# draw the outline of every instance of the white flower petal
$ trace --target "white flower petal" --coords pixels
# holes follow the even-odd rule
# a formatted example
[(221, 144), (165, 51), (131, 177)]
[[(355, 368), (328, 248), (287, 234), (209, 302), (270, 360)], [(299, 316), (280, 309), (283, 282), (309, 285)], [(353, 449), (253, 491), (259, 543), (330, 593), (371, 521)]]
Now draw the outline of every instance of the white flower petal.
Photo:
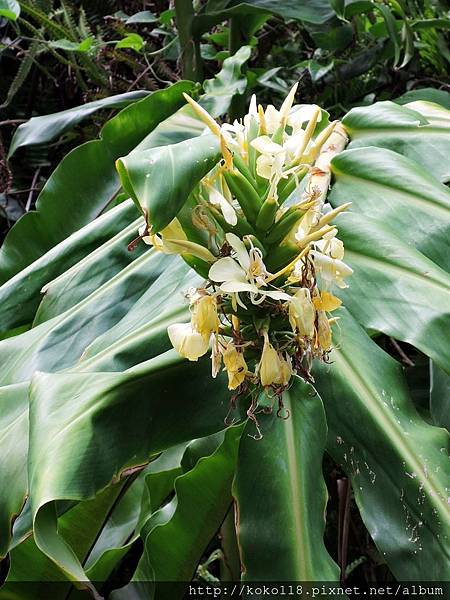
[(264, 135), (254, 139), (251, 143), (252, 147), (262, 154), (277, 154), (283, 151), (283, 146), (272, 141), (268, 135)]
[(224, 196), (215, 188), (210, 188), (209, 199), (210, 203), (214, 205), (219, 207), (223, 215), (226, 222), (233, 226), (237, 224), (237, 217), (236, 213), (234, 209)]
[(208, 351), (209, 345), (209, 340), (205, 340), (201, 334), (193, 330), (190, 323), (186, 323), (184, 324), (173, 324), (169, 326), (167, 330), (169, 338), (173, 346), (178, 353), (185, 358), (191, 361), (196, 361)]
[(226, 239), (227, 241), (236, 253), (238, 261), (242, 268), (247, 272), (250, 266), (250, 259), (249, 254), (242, 240), (233, 233), (226, 233)]
[(257, 159), (256, 164), (256, 168), (257, 174), (261, 177), (265, 179), (270, 179), (272, 175), (273, 160), (272, 156), (261, 155)]
[(279, 111), (272, 105), (268, 105), (264, 114), (265, 115), (265, 119), (267, 132), (271, 134), (275, 132), (279, 126), (281, 119), (281, 115)]
[[(311, 119), (319, 107), (313, 103), (312, 105), (296, 105), (291, 111), (288, 118), (288, 123), (295, 131), (300, 128), (301, 128), (303, 124)], [(320, 113), (318, 118), (318, 122), (320, 122), (322, 117), (322, 113)]]
[(245, 271), (242, 268), (235, 260), (230, 257), (219, 258), (211, 267), (208, 276), (211, 281), (218, 282), (237, 281), (246, 282), (247, 280)]
[(292, 297), (288, 294), (284, 292), (280, 291), (268, 291), (264, 290), (264, 295), (276, 300), (281, 300), (290, 301)]
[(243, 292), (249, 292), (258, 293), (258, 288), (254, 285), (247, 282), (233, 281), (227, 281), (220, 286), (220, 289), (224, 292), (230, 293)]

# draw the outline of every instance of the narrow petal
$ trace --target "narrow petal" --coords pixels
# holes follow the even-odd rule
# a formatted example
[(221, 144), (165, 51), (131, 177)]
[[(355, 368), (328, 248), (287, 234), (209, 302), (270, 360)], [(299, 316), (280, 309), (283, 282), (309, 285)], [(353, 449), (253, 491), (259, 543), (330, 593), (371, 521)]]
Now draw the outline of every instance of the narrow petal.
[(224, 292), (230, 293), (243, 292), (249, 292), (258, 293), (259, 289), (256, 286), (246, 282), (234, 281), (227, 281), (220, 286), (220, 289)]
[(248, 271), (250, 264), (250, 259), (249, 254), (244, 244), (241, 239), (232, 233), (227, 233), (226, 236), (227, 241), (236, 253), (238, 262), (245, 271)]

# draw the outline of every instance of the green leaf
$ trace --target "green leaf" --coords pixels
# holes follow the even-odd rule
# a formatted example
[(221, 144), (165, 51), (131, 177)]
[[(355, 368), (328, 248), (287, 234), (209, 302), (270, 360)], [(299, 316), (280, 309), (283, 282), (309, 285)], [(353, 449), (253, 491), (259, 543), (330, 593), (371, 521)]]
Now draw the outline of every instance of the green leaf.
[(132, 49), (138, 52), (144, 47), (145, 43), (144, 39), (139, 34), (135, 33), (129, 33), (124, 38), (117, 42), (115, 47), (119, 49), (123, 49), (127, 48)]
[[(193, 84), (186, 82), (178, 82), (169, 88), (158, 91), (124, 109), (103, 127), (100, 140), (91, 141), (70, 152), (56, 169), (41, 192), (36, 204), (36, 211), (25, 214), (10, 231), (0, 250), (0, 282), (4, 282), (72, 233), (82, 227), (100, 214), (119, 191), (120, 185), (114, 165), (115, 160), (133, 149), (163, 120), (184, 104), (183, 92), (193, 92)], [(27, 240), (26, 252), (17, 252), (23, 245), (23, 240)]]
[(289, 418), (277, 417), (275, 413), (257, 415), (263, 437), (259, 441), (253, 438), (256, 433), (255, 424), (250, 420), (241, 440), (233, 492), (237, 502), (237, 531), (241, 557), (244, 581), (336, 581), (339, 576), (338, 568), (327, 553), (323, 541), (325, 522), (324, 518), (327, 496), (326, 487), (322, 475), (322, 458), (325, 445), (327, 428), (322, 403), (313, 388), (296, 379), (291, 391), (283, 395), (284, 408), (282, 413), (290, 413)]
[[(154, 586), (156, 596), (162, 600), (175, 600), (182, 597), (183, 591), (180, 586), (180, 595), (163, 585), (160, 590), (157, 582), (185, 582), (191, 579), (197, 565), (209, 542), (219, 528), (232, 501), (231, 486), (235, 468), (239, 442), (243, 426), (230, 428), (214, 437), (216, 441), (213, 447), (213, 452), (200, 457), (194, 466), (175, 480), (175, 497), (151, 516), (141, 533), (145, 541), (144, 552), (133, 577), (131, 586), (136, 590), (136, 582), (147, 582), (140, 589), (147, 589), (150, 594)], [(127, 598), (127, 587), (113, 594), (113, 598)]]
[(450, 270), (450, 257), (445, 248), (450, 230), (450, 193), (447, 187), (438, 182), (427, 170), (411, 160), (391, 151), (377, 148), (368, 147), (344, 151), (332, 161), (332, 169), (336, 181), (329, 198), (333, 206), (352, 201), (352, 212), (379, 221), (395, 231), (402, 241), (414, 246), (426, 256), (444, 269)]
[(276, 15), (286, 20), (291, 19), (312, 23), (321, 24), (332, 18), (334, 14), (329, 2), (325, 0), (309, 0), (300, 3), (295, 0), (284, 0), (280, 2), (276, 0), (247, 0), (246, 2), (214, 0), (209, 0), (204, 10), (194, 18), (194, 23), (193, 28), (196, 33), (202, 33), (211, 29), (214, 24), (221, 22), (228, 18), (237, 16), (245, 19), (246, 15), (252, 14), (265, 13)]
[(407, 92), (394, 100), (394, 102), (403, 105), (418, 101), (424, 101), (440, 105), (446, 109), (450, 109), (450, 96), (449, 92), (432, 88), (424, 88), (420, 89), (415, 89)]
[(247, 80), (246, 76), (242, 74), (242, 67), (249, 59), (251, 55), (251, 48), (248, 46), (242, 46), (235, 54), (224, 61), (222, 69), (215, 78), (205, 81), (203, 85), (206, 95), (202, 105), (212, 114), (218, 116), (227, 112), (230, 102), (230, 98), (236, 95), (241, 95), (245, 93), (247, 85)]
[(19, 515), (25, 502), (27, 491), (27, 479), (26, 466), (28, 447), (28, 384), (20, 384), (0, 388), (0, 443), (2, 450), (2, 468), (0, 472), (0, 488), (3, 492), (0, 496), (0, 560), (7, 554), (11, 537), (11, 523), (15, 516)]
[(450, 524), (447, 501), (449, 436), (444, 430), (427, 425), (417, 413), (410, 399), (400, 366), (370, 339), (345, 310), (339, 310), (340, 324), (335, 330), (335, 348), (332, 352), (330, 365), (315, 366), (316, 386), (324, 401), (329, 430), (328, 449), (351, 479), (354, 492), (363, 520), (381, 553), (398, 580), (444, 581), (448, 570)]
[(450, 376), (444, 371), (431, 361), (430, 362), (430, 410), (435, 426), (444, 427), (450, 431)]
[(392, 102), (387, 101), (376, 103), (369, 107), (361, 107), (352, 109), (344, 118), (342, 122), (349, 133), (351, 141), (348, 149), (373, 146), (386, 148), (404, 155), (416, 161), (423, 169), (445, 183), (450, 180), (450, 169), (447, 157), (450, 151), (450, 111), (429, 102), (414, 102), (406, 106), (399, 106)]
[(344, 304), (356, 319), (367, 328), (385, 333), (397, 339), (410, 343), (424, 352), (443, 368), (448, 370), (450, 363), (450, 349), (447, 332), (450, 325), (450, 279), (447, 273), (400, 238), (384, 223), (354, 213), (338, 218), (337, 224), (346, 249), (345, 260), (354, 270), (351, 280), (351, 287), (339, 292)]
[(93, 37), (89, 37), (79, 42), (74, 42), (66, 39), (62, 39), (48, 42), (49, 46), (53, 48), (60, 49), (71, 52), (77, 52), (84, 53), (89, 51), (92, 47), (95, 41)]
[[(30, 414), (30, 493), (33, 504), (35, 539), (40, 549), (54, 560), (69, 579), (85, 580), (82, 568), (72, 550), (56, 532), (54, 501), (61, 498), (76, 500), (91, 498), (101, 489), (120, 478), (129, 469), (147, 463), (152, 455), (185, 440), (210, 434), (223, 428), (223, 421), (228, 411), (228, 396), (222, 376), (217, 383), (210, 379), (208, 360), (192, 365), (181, 359), (173, 350), (124, 373), (92, 373), (36, 374), (31, 389)], [(107, 422), (108, 448), (99, 453), (98, 441), (104, 439), (104, 424)], [(182, 394), (179, 393), (179, 382), (187, 378), (191, 381)], [(184, 413), (190, 418), (173, 419), (173, 415)], [(77, 390), (77, 403), (71, 401), (73, 388)], [(212, 392), (215, 398), (213, 406), (210, 400)]]
[(148, 219), (154, 233), (158, 232), (168, 225), (178, 213), (199, 181), (207, 174), (218, 161), (221, 155), (219, 141), (213, 134), (184, 141), (177, 144), (155, 148), (139, 153), (133, 153), (119, 160), (118, 167), (123, 186), (132, 196), (140, 207), (144, 214), (148, 214)]
[(20, 14), (20, 4), (15, 0), (0, 0), (0, 16), (13, 21), (16, 21)]
[(134, 91), (120, 94), (119, 94), (91, 102), (53, 114), (34, 117), (25, 123), (19, 126), (15, 132), (9, 149), (8, 158), (11, 158), (14, 153), (21, 147), (49, 142), (55, 139), (66, 131), (74, 127), (83, 120), (101, 109), (123, 108), (135, 102), (140, 99), (149, 95), (147, 91)]
[(136, 13), (131, 16), (125, 21), (127, 25), (137, 23), (153, 23), (158, 21), (158, 19), (150, 10), (141, 11)]
[[(107, 212), (64, 240), (10, 279), (0, 286), (0, 330), (4, 332), (13, 327), (32, 322), (42, 297), (41, 292), (43, 286), (57, 277), (66, 270), (65, 281), (73, 274), (72, 266), (76, 272), (80, 267), (74, 266), (85, 258), (89, 261), (92, 253), (98, 248), (109, 248), (115, 239), (115, 233), (121, 240), (126, 251), (126, 245), (136, 236), (130, 236), (127, 227), (130, 222), (136, 221), (138, 214), (134, 205), (131, 200)], [(10, 261), (21, 260), (25, 254), (24, 247), (11, 246)], [(69, 299), (69, 303), (85, 292), (88, 281), (84, 280), (83, 284)], [(108, 269), (99, 273), (100, 277), (109, 277)], [(126, 261), (127, 257), (130, 261), (135, 257), (131, 254), (122, 258)], [(51, 302), (51, 296), (45, 299), (45, 305)], [(31, 244), (25, 248), (33, 250)], [(94, 278), (92, 282), (95, 286), (96, 282)]]

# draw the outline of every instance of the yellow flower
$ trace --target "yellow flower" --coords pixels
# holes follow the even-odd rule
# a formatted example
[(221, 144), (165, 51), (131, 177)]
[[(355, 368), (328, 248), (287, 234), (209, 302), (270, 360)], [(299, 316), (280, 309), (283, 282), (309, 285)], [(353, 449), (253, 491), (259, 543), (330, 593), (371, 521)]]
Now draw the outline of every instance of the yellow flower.
[(292, 364), (290, 359), (287, 355), (287, 357), (280, 356), (280, 364), (281, 366), (279, 378), (276, 382), (284, 386), (288, 385), (292, 376), (293, 372)]
[(309, 290), (306, 288), (300, 288), (291, 299), (289, 303), (289, 321), (294, 332), (297, 331), (300, 335), (304, 336), (313, 337), (314, 332), (315, 309), (311, 299)]
[(209, 345), (209, 339), (207, 339), (198, 332), (193, 330), (190, 323), (184, 324), (173, 324), (169, 326), (167, 330), (170, 341), (177, 352), (183, 357), (191, 361), (196, 361), (208, 351)]
[(318, 341), (320, 346), (322, 350), (326, 351), (330, 350), (332, 343), (332, 334), (330, 325), (327, 317), (324, 311), (318, 311)]
[(248, 372), (248, 368), (242, 353), (237, 350), (233, 343), (230, 342), (223, 353), (223, 360), (228, 376), (228, 389), (232, 390), (238, 387), (244, 380)]
[(219, 323), (216, 300), (213, 296), (207, 295), (206, 296), (202, 296), (194, 303), (194, 307), (191, 319), (192, 328), (203, 336), (207, 340), (209, 340), (211, 333), (218, 333)]
[(313, 298), (313, 303), (316, 309), (322, 311), (331, 312), (335, 310), (341, 306), (342, 302), (341, 300), (330, 293), (326, 291), (322, 291), (319, 296)]
[(194, 242), (189, 241), (177, 218), (175, 218), (167, 227), (157, 234), (151, 234), (145, 235), (148, 226), (145, 224), (139, 229), (139, 233), (145, 243), (152, 246), (157, 250), (167, 254), (181, 254), (179, 255), (189, 254), (197, 257), (207, 262), (213, 262), (217, 259), (208, 249)]
[(280, 383), (280, 374), (282, 369), (282, 365), (278, 353), (269, 341), (268, 333), (264, 331), (264, 345), (259, 367), (259, 375), (262, 386), (268, 386), (274, 383)]

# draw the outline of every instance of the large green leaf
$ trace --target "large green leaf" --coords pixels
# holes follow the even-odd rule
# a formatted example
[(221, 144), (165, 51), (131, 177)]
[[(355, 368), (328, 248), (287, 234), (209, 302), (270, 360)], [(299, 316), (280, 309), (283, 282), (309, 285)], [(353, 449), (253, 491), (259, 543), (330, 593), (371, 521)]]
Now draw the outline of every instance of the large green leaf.
[(52, 141), (66, 131), (74, 127), (83, 120), (98, 111), (107, 108), (111, 109), (116, 108), (123, 108), (144, 97), (148, 96), (149, 92), (143, 91), (133, 91), (108, 97), (91, 102), (56, 113), (31, 118), (30, 120), (19, 126), (15, 132), (9, 148), (8, 157), (10, 158), (16, 152), (18, 148), (29, 145), (40, 144)]
[[(184, 104), (182, 92), (192, 92), (194, 86), (189, 82), (179, 82), (169, 88), (158, 91), (124, 109), (104, 126), (101, 133), (101, 139), (86, 143), (70, 152), (56, 169), (41, 192), (36, 204), (36, 212), (26, 213), (10, 231), (0, 250), (0, 281), (5, 281), (24, 268), (69, 235), (94, 219), (107, 207), (119, 190), (119, 180), (113, 161), (134, 149), (160, 122), (168, 117)], [(24, 239), (31, 243), (23, 244)]]
[(450, 376), (430, 360), (430, 411), (435, 425), (446, 428), (450, 432)]
[(268, 13), (286, 19), (293, 19), (310, 23), (321, 24), (335, 16), (330, 4), (325, 0), (308, 0), (304, 2), (298, 2), (294, 0), (284, 0), (280, 2), (276, 0), (247, 0), (243, 2), (236, 0), (209, 0), (205, 7), (193, 20), (193, 30), (196, 35), (209, 31), (213, 25), (231, 17), (237, 17), (245, 21), (247, 15)]
[[(255, 424), (250, 420), (241, 440), (236, 476), (233, 491), (237, 504), (238, 523), (237, 530), (244, 581), (333, 581), (339, 578), (339, 570), (326, 551), (323, 541), (325, 523), (324, 514), (327, 498), (326, 488), (321, 469), (327, 431), (324, 411), (321, 400), (312, 387), (297, 379), (290, 391), (283, 396), (285, 407), (280, 418), (273, 414), (257, 416), (263, 437), (260, 441), (255, 440)], [(281, 418), (287, 410), (290, 418)]]
[[(75, 272), (80, 268), (75, 265), (100, 247), (110, 247), (115, 235), (122, 239), (123, 248), (132, 240), (134, 236), (128, 237), (128, 232), (124, 235), (130, 222), (135, 221), (138, 216), (138, 212), (132, 202), (128, 201), (112, 209), (77, 232), (65, 239), (0, 286), (0, 330), (3, 334), (9, 329), (32, 322), (38, 306), (41, 300), (41, 288), (68, 269), (69, 275), (64, 275), (64, 281), (74, 272), (69, 269), (73, 266)], [(9, 254), (11, 265), (20, 259), (21, 248), (15, 247)], [(109, 271), (105, 266), (103, 275), (109, 278)], [(139, 251), (134, 254), (130, 254), (128, 258), (133, 259)], [(79, 290), (73, 299), (79, 298)], [(40, 248), (36, 248), (36, 253), (40, 252)], [(100, 250), (104, 260), (104, 252)]]
[(352, 212), (378, 220), (382, 224), (387, 224), (405, 242), (414, 246), (441, 267), (448, 270), (450, 266), (450, 257), (446, 249), (450, 228), (450, 191), (422, 167), (410, 159), (388, 150), (370, 147), (344, 151), (332, 161), (332, 170), (336, 181), (329, 199), (333, 206), (352, 201)]
[[(58, 499), (80, 500), (90, 498), (129, 469), (147, 463), (152, 454), (193, 437), (201, 437), (222, 429), (228, 409), (228, 395), (222, 378), (216, 383), (207, 374), (209, 370), (208, 360), (194, 366), (181, 359), (174, 351), (170, 351), (124, 373), (90, 373), (36, 374), (31, 387), (30, 420), (30, 453), (29, 457), (30, 491), (33, 505), (35, 538), (40, 549), (54, 560), (70, 579), (81, 581), (85, 579), (80, 563), (73, 552), (57, 534), (54, 501)], [(190, 384), (181, 395), (178, 382), (189, 378)], [(77, 403), (71, 401), (73, 389), (77, 389)], [(176, 419), (172, 416), (186, 412), (186, 419)], [(109, 442), (107, 447), (102, 444), (106, 434)], [(215, 398), (213, 406), (209, 400), (213, 393)]]
[(345, 311), (340, 310), (340, 326), (336, 330), (336, 347), (331, 356), (331, 364), (316, 369), (316, 386), (324, 401), (329, 429), (328, 449), (349, 475), (362, 517), (381, 553), (398, 579), (406, 581), (416, 580), (433, 581), (446, 580), (448, 574), (450, 522), (448, 502), (448, 466), (449, 435), (443, 430), (426, 424), (417, 413), (410, 399), (400, 366), (379, 348)]
[(0, 471), (0, 488), (2, 492), (0, 496), (0, 559), (4, 557), (8, 551), (11, 535), (11, 522), (14, 517), (20, 514), (27, 495), (27, 479), (26, 466), (28, 447), (28, 384), (21, 384), (4, 387), (0, 387), (0, 445), (2, 449), (2, 467)]
[[(183, 598), (183, 586), (177, 586), (176, 590), (163, 585), (159, 587), (158, 582), (185, 582), (190, 580), (203, 553), (210, 540), (219, 528), (231, 503), (231, 486), (235, 468), (240, 436), (242, 432), (242, 426), (230, 428), (216, 435), (210, 454), (205, 454), (198, 459), (193, 467), (175, 479), (175, 497), (151, 516), (141, 533), (145, 540), (144, 551), (130, 586), (135, 594), (138, 589), (141, 598), (151, 597), (160, 600), (174, 600)], [(128, 598), (128, 587), (113, 594), (113, 598)]]
[(349, 148), (366, 148), (370, 146), (386, 148), (405, 155), (414, 160), (426, 171), (432, 174), (441, 181), (446, 182), (450, 180), (450, 168), (447, 158), (450, 151), (450, 111), (438, 105), (428, 102), (417, 101), (404, 106), (388, 101), (376, 103), (372, 106), (354, 108), (345, 116), (342, 122), (349, 133), (351, 140)]
[(215, 166), (221, 156), (219, 139), (211, 134), (183, 141), (176, 144), (158, 147), (139, 153), (132, 153), (118, 161), (118, 168), (124, 187), (135, 200), (143, 212), (148, 215), (148, 220), (154, 233), (160, 231), (170, 223), (181, 209), (187, 200), (189, 195), (202, 178)]
[(354, 270), (351, 280), (351, 287), (339, 292), (345, 305), (361, 324), (370, 329), (383, 332), (397, 339), (409, 342), (421, 350), (446, 370), (450, 367), (450, 348), (447, 335), (450, 325), (450, 278), (447, 273), (404, 241), (383, 222), (351, 213), (337, 218), (337, 224), (346, 248), (345, 260)]

